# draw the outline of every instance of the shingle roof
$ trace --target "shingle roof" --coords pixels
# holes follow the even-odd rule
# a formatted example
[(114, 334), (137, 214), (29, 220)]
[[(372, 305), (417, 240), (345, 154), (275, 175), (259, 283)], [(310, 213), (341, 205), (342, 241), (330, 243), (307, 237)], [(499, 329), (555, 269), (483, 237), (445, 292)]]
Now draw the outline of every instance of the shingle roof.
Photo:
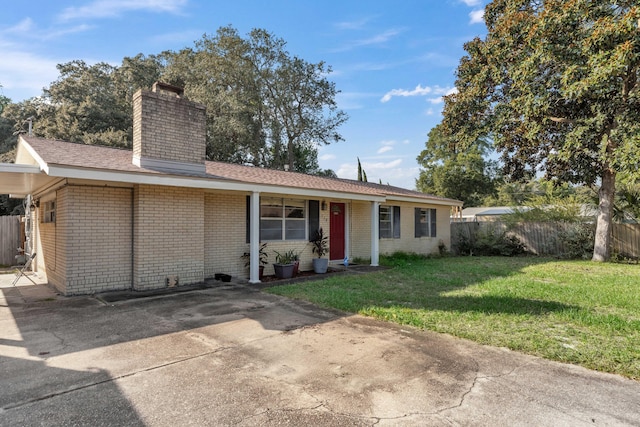
[(185, 176), (245, 183), (330, 191), (376, 196), (386, 196), (407, 197), (448, 202), (460, 205), (459, 201), (435, 196), (398, 187), (346, 179), (322, 177), (300, 173), (212, 161), (205, 162), (206, 174), (170, 174), (161, 171), (138, 167), (132, 163), (132, 150), (66, 142), (22, 135), (21, 138), (31, 146), (42, 160), (49, 165), (54, 165), (81, 168), (91, 170), (101, 170), (148, 174)]

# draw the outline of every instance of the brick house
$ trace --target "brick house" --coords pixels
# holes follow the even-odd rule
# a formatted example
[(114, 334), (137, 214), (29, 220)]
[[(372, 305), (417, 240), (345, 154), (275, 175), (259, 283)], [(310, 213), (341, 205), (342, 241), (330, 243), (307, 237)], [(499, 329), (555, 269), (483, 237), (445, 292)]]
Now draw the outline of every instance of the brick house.
[[(308, 237), (321, 226), (329, 236), (331, 261), (342, 261), (344, 257), (370, 259), (371, 265), (377, 265), (379, 255), (400, 250), (426, 254), (438, 251), (439, 241), (450, 247), (449, 209), (463, 205), (460, 201), (436, 197), (396, 187), (218, 162), (205, 161), (205, 111), (202, 105), (186, 100), (178, 88), (156, 82), (151, 91), (141, 90), (134, 95), (133, 151), (52, 140), (23, 135), (19, 139), (15, 164), (0, 164), (0, 193), (9, 193), (22, 197), (29, 194), (32, 200), (34, 268), (62, 293), (69, 295), (128, 289), (146, 290), (200, 282), (220, 271), (258, 283), (258, 253), (260, 240), (268, 243), (269, 261), (274, 262), (274, 251), (293, 249), (300, 253), (300, 269), (311, 270), (312, 252)], [(251, 267), (246, 268), (241, 257), (244, 252), (251, 252)], [(264, 274), (273, 272), (269, 264)]]

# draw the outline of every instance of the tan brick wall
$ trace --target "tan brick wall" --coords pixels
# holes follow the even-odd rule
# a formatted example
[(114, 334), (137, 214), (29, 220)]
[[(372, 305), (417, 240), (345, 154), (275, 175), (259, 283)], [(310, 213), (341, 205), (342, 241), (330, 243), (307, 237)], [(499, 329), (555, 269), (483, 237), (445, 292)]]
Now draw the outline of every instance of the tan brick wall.
[(132, 217), (132, 188), (114, 188), (94, 186), (70, 186), (65, 188), (68, 195), (68, 204), (59, 217), (64, 225), (64, 231), (57, 230), (66, 237), (66, 257), (68, 261), (66, 268), (66, 294), (85, 294), (110, 290), (130, 289), (131, 285), (132, 269), (131, 257)]
[[(379, 240), (379, 249), (381, 254), (391, 254), (398, 251), (411, 252), (422, 254), (429, 254), (438, 252), (438, 245), (441, 239), (449, 249), (450, 247), (450, 216), (449, 207), (433, 205), (419, 205), (408, 203), (390, 202), (382, 205), (386, 206), (401, 206), (401, 228), (400, 239), (384, 238)], [(351, 257), (370, 258), (371, 204), (367, 202), (354, 202), (352, 206), (351, 229)], [(415, 238), (414, 207), (428, 208), (426, 209), (436, 208), (437, 212), (436, 225), (437, 223), (436, 237), (425, 237)]]
[(356, 258), (370, 259), (371, 255), (371, 202), (352, 202), (351, 206), (350, 227), (351, 232), (350, 239), (350, 259)]
[[(450, 245), (450, 229), (449, 208), (445, 206), (425, 205), (418, 205), (406, 203), (391, 202), (383, 205), (388, 206), (400, 206), (401, 210), (401, 235), (400, 239), (386, 238), (380, 240), (380, 254), (391, 254), (398, 251), (411, 252), (422, 254), (438, 253), (438, 244), (440, 240), (444, 241), (448, 248)], [(436, 236), (415, 238), (414, 207), (428, 208), (426, 209), (436, 208), (437, 212), (436, 225), (437, 225)]]
[[(68, 192), (67, 188), (62, 188), (54, 192), (41, 195), (40, 207), (36, 211), (37, 215), (34, 221), (34, 226), (37, 256), (37, 266), (38, 272), (44, 274), (49, 284), (53, 285), (58, 291), (64, 294), (67, 290), (66, 275), (66, 267), (67, 265), (66, 252), (67, 235), (66, 237), (67, 223), (65, 216), (68, 211)], [(41, 219), (43, 207), (43, 200), (52, 200), (56, 200), (56, 214), (57, 218), (55, 223), (42, 223)]]
[(235, 276), (245, 277), (247, 273), (241, 255), (249, 249), (246, 243), (246, 195), (239, 193), (220, 192), (222, 193), (205, 193), (204, 218), (205, 237), (204, 241), (205, 257), (205, 269), (204, 274), (207, 278), (212, 277), (217, 273), (223, 273)]
[(138, 157), (184, 163), (203, 164), (206, 156), (206, 120), (205, 109), (203, 105), (170, 95), (140, 90), (133, 95), (133, 117), (134, 121), (133, 138), (133, 154)]
[(141, 290), (162, 288), (167, 286), (166, 279), (170, 276), (178, 276), (179, 285), (201, 282), (204, 278), (204, 191), (200, 189), (143, 185), (136, 185), (134, 191), (134, 289)]

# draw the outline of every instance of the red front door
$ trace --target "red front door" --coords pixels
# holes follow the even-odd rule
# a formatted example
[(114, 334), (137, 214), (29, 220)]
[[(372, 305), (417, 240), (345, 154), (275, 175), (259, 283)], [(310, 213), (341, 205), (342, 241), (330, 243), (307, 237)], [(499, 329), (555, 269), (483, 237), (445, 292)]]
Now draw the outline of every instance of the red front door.
[(330, 231), (329, 235), (330, 251), (330, 260), (343, 260), (345, 255), (345, 203), (330, 203)]

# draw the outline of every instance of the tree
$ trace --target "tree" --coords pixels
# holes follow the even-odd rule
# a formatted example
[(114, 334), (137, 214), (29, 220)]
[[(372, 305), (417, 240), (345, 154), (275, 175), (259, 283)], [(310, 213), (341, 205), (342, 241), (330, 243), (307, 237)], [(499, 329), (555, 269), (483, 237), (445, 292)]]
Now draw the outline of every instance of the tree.
[(358, 156), (357, 161), (358, 165), (357, 176), (357, 181), (365, 182), (369, 181), (367, 179), (367, 176), (365, 170), (362, 168), (361, 163)]
[(124, 58), (121, 66), (117, 67), (106, 63), (98, 63), (91, 66), (80, 60), (73, 61), (57, 66), (61, 76), (46, 89), (41, 97), (31, 98), (20, 103), (7, 106), (5, 116), (11, 118), (19, 128), (27, 117), (33, 117), (33, 133), (38, 136), (82, 143), (126, 147), (130, 147), (132, 139), (132, 95), (137, 89), (149, 87), (160, 76), (161, 64), (158, 57), (138, 55), (132, 58)]
[[(0, 95), (0, 155), (1, 155), (12, 150), (15, 145), (15, 137), (13, 134), (14, 122), (5, 116), (4, 113), (5, 109), (11, 104), (11, 100), (7, 97), (3, 95)], [(1, 161), (7, 161), (2, 158)], [(0, 89), (2, 86), (0, 83)]]
[(254, 29), (243, 39), (232, 26), (219, 28), (214, 36), (205, 36), (197, 42), (195, 48), (167, 54), (168, 65), (165, 75), (170, 82), (184, 84), (187, 97), (207, 105), (208, 123), (208, 143), (207, 156), (211, 159), (282, 169), (287, 164), (290, 170), (312, 173), (318, 170), (317, 157), (317, 146), (343, 140), (337, 128), (348, 119), (345, 113), (337, 109), (335, 84), (325, 77), (332, 71), (324, 62), (310, 63), (287, 53), (285, 41), (264, 30)]
[(463, 57), (457, 70), (457, 93), (445, 98), (443, 125), (447, 133), (462, 146), (469, 146), (482, 137), (490, 136), (501, 155), (507, 175), (515, 179), (530, 177), (540, 171), (561, 181), (599, 186), (598, 216), (593, 256), (593, 261), (603, 261), (609, 258), (616, 175), (620, 172), (635, 170), (640, 166), (640, 100), (638, 85), (640, 70), (640, 32), (638, 26), (640, 10), (635, 0), (547, 0), (495, 0), (486, 7), (485, 16), (488, 32), (484, 40), (477, 38), (465, 45), (467, 56)]
[(439, 196), (462, 200), (465, 207), (482, 205), (484, 198), (495, 193), (495, 163), (484, 159), (490, 148), (489, 144), (485, 142), (479, 142), (463, 150), (443, 134), (441, 124), (431, 129), (425, 148), (417, 157), (417, 161), (422, 167), (420, 174), (416, 181), (416, 186), (419, 191)]

